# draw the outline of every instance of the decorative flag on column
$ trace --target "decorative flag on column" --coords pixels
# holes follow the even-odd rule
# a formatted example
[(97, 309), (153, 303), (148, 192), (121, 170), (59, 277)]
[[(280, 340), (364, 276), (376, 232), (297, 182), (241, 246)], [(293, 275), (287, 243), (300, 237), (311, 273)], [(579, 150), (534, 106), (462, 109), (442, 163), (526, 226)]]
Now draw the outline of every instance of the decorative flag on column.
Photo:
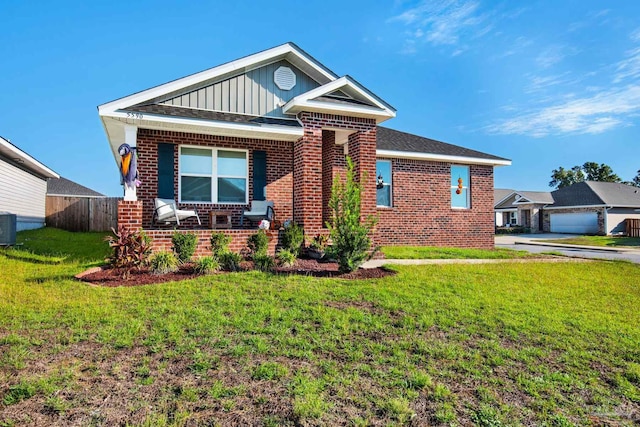
[(125, 143), (119, 146), (118, 151), (121, 156), (121, 163), (120, 168), (124, 184), (131, 188), (139, 186), (141, 182), (138, 180), (137, 161), (137, 156), (135, 148), (132, 149), (128, 144)]

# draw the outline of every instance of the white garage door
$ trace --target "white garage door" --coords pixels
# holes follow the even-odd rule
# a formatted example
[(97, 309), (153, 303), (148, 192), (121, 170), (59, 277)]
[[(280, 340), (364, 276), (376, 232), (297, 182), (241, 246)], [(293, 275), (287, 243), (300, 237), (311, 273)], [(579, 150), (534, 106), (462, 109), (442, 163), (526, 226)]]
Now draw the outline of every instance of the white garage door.
[(587, 212), (583, 213), (566, 213), (550, 214), (550, 231), (557, 233), (590, 234), (597, 234), (599, 230), (598, 227), (598, 222), (597, 213), (593, 212)]

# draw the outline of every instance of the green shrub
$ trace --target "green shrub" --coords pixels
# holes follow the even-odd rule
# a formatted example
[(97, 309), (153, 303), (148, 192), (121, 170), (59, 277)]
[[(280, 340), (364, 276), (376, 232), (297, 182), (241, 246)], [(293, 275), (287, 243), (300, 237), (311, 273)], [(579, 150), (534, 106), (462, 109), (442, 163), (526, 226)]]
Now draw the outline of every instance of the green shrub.
[(338, 175), (333, 182), (329, 206), (332, 212), (331, 224), (327, 224), (329, 229), (333, 245), (327, 249), (328, 254), (338, 262), (340, 272), (350, 272), (356, 269), (366, 260), (371, 258), (376, 251), (375, 249), (369, 253), (371, 246), (370, 234), (378, 219), (370, 215), (363, 223), (361, 219), (361, 203), (362, 183), (354, 181), (354, 168), (352, 160), (347, 156), (347, 167), (346, 180), (344, 184)]
[(195, 272), (198, 274), (211, 274), (217, 271), (220, 267), (219, 263), (217, 259), (211, 256), (203, 256), (205, 257), (198, 258), (195, 263)]
[(119, 225), (118, 231), (112, 228), (114, 236), (107, 236), (105, 239), (113, 250), (112, 254), (107, 260), (114, 269), (118, 269), (122, 273), (123, 277), (128, 277), (132, 269), (136, 268), (138, 269), (147, 262), (150, 252), (151, 254), (150, 238), (142, 232), (135, 232), (123, 225)]
[(496, 227), (495, 233), (498, 234), (527, 234), (531, 232), (531, 228), (529, 227), (517, 226), (512, 226), (508, 227), (504, 226), (505, 227)]
[(282, 232), (281, 244), (283, 248), (288, 250), (293, 253), (296, 257), (299, 255), (300, 249), (304, 241), (304, 232), (302, 227), (294, 222), (288, 222), (285, 226)]
[(295, 254), (288, 249), (282, 249), (278, 252), (277, 257), (281, 264), (282, 265), (286, 267), (289, 267), (294, 265), (297, 258)]
[(182, 233), (175, 231), (172, 237), (173, 251), (175, 252), (178, 259), (181, 263), (189, 262), (191, 258), (195, 252), (197, 244), (197, 236), (193, 233)]
[(178, 271), (178, 261), (176, 257), (173, 252), (167, 251), (159, 251), (152, 255), (150, 259), (150, 265), (151, 271), (155, 274), (166, 274), (172, 272)]
[(254, 258), (262, 255), (266, 255), (268, 251), (269, 239), (265, 231), (261, 229), (257, 232), (251, 235), (247, 240), (247, 245), (249, 249), (251, 258)]
[(213, 231), (210, 239), (212, 255), (215, 259), (219, 260), (221, 255), (229, 250), (228, 247), (231, 241), (231, 236), (227, 235), (222, 232), (217, 232)]
[(312, 240), (310, 241), (309, 246), (311, 248), (320, 252), (324, 252), (328, 246), (328, 242), (329, 236), (325, 234), (319, 234), (315, 236), (314, 236)]
[(223, 270), (228, 271), (240, 271), (240, 262), (242, 261), (242, 257), (237, 253), (228, 251), (230, 252), (225, 252), (220, 255), (219, 263)]
[(254, 264), (255, 268), (260, 271), (265, 272), (269, 272), (273, 270), (275, 266), (275, 262), (274, 258), (266, 254), (259, 254), (253, 256)]

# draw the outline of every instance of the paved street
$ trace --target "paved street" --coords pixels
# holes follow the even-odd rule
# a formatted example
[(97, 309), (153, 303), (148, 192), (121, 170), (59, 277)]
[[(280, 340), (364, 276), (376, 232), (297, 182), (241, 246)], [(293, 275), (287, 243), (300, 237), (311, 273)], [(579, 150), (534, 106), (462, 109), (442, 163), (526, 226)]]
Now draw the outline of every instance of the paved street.
[(496, 235), (495, 240), (496, 248), (506, 248), (518, 250), (525, 250), (533, 253), (552, 252), (559, 253), (566, 256), (573, 257), (596, 259), (619, 260), (624, 260), (640, 264), (640, 250), (632, 249), (584, 247), (569, 245), (564, 246), (557, 244), (549, 244), (539, 241), (542, 240), (575, 237), (575, 235), (553, 234), (530, 234), (526, 235)]

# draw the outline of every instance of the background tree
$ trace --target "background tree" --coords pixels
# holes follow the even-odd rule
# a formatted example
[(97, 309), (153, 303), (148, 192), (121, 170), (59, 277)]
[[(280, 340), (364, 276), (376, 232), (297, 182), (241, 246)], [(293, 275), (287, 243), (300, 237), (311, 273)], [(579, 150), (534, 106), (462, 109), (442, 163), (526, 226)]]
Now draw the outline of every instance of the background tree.
[[(549, 185), (558, 189), (572, 185), (579, 182), (586, 181), (615, 182), (621, 182), (620, 177), (614, 173), (610, 166), (603, 163), (599, 164), (595, 162), (586, 162), (581, 166), (578, 165), (568, 170), (561, 167), (552, 171), (551, 178)], [(638, 179), (640, 185), (640, 170), (638, 176), (634, 180)]]
[(586, 162), (582, 167), (582, 169), (586, 175), (586, 179), (585, 180), (589, 181), (612, 182), (619, 182), (622, 180), (612, 171), (611, 167), (603, 163), (599, 165), (595, 162)]
[(633, 185), (637, 187), (640, 187), (640, 170), (638, 170), (637, 173), (637, 175), (633, 178), (631, 186), (632, 185)]
[(569, 186), (579, 182), (583, 182), (585, 178), (580, 166), (575, 166), (571, 169), (567, 170), (562, 167), (553, 170), (551, 176), (552, 180), (548, 183), (550, 187), (561, 188)]

